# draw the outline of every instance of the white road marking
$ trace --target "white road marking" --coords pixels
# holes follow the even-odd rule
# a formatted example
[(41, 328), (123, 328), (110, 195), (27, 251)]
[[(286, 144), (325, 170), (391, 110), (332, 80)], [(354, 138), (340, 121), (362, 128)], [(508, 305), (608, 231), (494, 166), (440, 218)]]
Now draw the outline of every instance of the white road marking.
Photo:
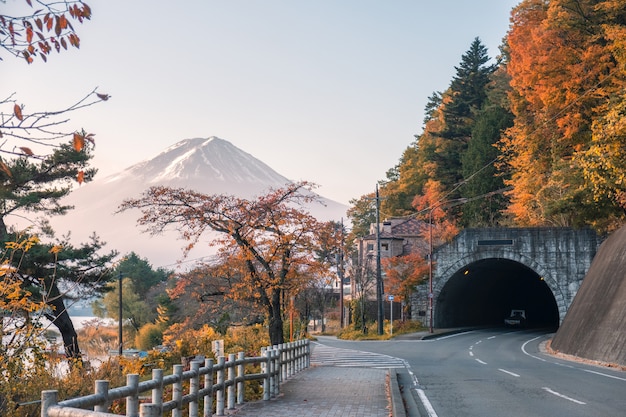
[(487, 363), (479, 359), (475, 359), (476, 361), (484, 365), (487, 365)]
[[(605, 377), (619, 380), (626, 381), (626, 378), (624, 378), (604, 373), (587, 369), (577, 366), (571, 365), (567, 363), (562, 363), (553, 361), (552, 364), (572, 369), (578, 369), (578, 370), (594, 374)], [(544, 362), (550, 362), (547, 360), (531, 354), (526, 351), (526, 346), (527, 344), (540, 338), (542, 336), (538, 336), (525, 342), (522, 346), (521, 349), (524, 354), (530, 357), (538, 360)]]
[(468, 334), (476, 332), (473, 330), (470, 331), (458, 333), (453, 334), (436, 338), (435, 340), (442, 340), (450, 338)]
[(494, 339), (497, 337), (495, 336), (490, 336), (492, 337), (488, 337), (488, 340)]
[(616, 376), (603, 373), (591, 370), (584, 369), (584, 371), (589, 373), (596, 374), (602, 376), (619, 380), (624, 381), (626, 381), (626, 378), (624, 378)]
[(540, 338), (542, 336), (538, 336), (525, 342), (522, 346), (521, 349), (524, 354), (535, 359), (545, 362), (547, 362), (548, 361), (544, 359), (530, 354), (526, 351), (526, 346), (527, 344)]
[(516, 377), (520, 377), (520, 375), (512, 372), (510, 371), (504, 370), (506, 369), (499, 368), (498, 370), (502, 372), (510, 375)]
[(414, 388), (417, 393), (424, 408), (428, 414), (428, 417), (438, 417), (432, 405), (428, 399), (424, 391), (420, 386), (417, 378), (411, 369), (409, 364), (405, 361), (406, 368), (413, 381), (414, 386), (418, 388)]
[(437, 417), (437, 415), (434, 409), (422, 389), (416, 389), (416, 391), (429, 417)]
[(554, 395), (559, 397), (573, 402), (582, 405), (586, 405), (586, 403), (582, 401), (566, 396), (555, 391), (554, 391), (547, 387), (543, 387), (542, 389)]

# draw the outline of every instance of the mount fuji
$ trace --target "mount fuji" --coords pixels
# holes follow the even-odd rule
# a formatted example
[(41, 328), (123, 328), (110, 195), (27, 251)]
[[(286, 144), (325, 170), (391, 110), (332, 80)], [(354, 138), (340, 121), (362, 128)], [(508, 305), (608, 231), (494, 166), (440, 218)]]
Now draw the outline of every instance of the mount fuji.
[[(123, 255), (133, 251), (139, 256), (146, 259), (155, 267), (173, 268), (182, 257), (182, 248), (187, 244), (179, 239), (176, 230), (166, 231), (156, 237), (143, 232), (136, 222), (140, 215), (139, 210), (131, 210), (120, 213), (115, 213), (124, 199), (140, 196), (147, 188), (157, 185), (190, 189), (207, 194), (226, 194), (244, 198), (252, 198), (262, 195), (270, 189), (282, 187), (292, 181), (281, 175), (259, 160), (225, 140), (215, 137), (183, 140), (166, 149), (152, 159), (135, 164), (118, 173), (90, 182), (71, 192), (63, 202), (75, 206), (67, 215), (50, 218), (50, 222), (56, 232), (60, 235), (71, 231), (70, 240), (75, 243), (84, 242), (95, 232), (106, 244), (105, 249), (116, 250)], [(347, 206), (320, 196), (321, 203), (313, 203), (305, 208), (320, 221), (334, 220), (338, 221), (345, 217)], [(187, 260), (191, 261), (215, 254), (215, 249), (201, 243), (188, 254)]]

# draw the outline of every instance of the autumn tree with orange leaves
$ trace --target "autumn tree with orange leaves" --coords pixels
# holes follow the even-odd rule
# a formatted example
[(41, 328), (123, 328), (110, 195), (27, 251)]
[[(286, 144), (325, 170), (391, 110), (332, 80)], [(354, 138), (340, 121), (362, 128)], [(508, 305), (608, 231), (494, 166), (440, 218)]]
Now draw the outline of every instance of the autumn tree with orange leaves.
[(188, 250), (197, 245), (206, 233), (212, 232), (211, 245), (216, 246), (224, 267), (239, 275), (240, 279), (232, 282), (228, 292), (229, 297), (254, 301), (264, 311), (272, 344), (284, 343), (283, 326), (283, 310), (286, 301), (305, 287), (308, 281), (325, 273), (326, 266), (316, 255), (319, 248), (323, 247), (320, 237), (324, 229), (335, 226), (320, 222), (311, 215), (302, 205), (319, 201), (308, 182), (298, 182), (273, 190), (262, 196), (251, 200), (230, 195), (208, 195), (190, 190), (165, 187), (150, 187), (141, 197), (124, 201), (119, 210), (140, 209), (142, 213), (137, 223), (153, 234), (157, 234), (168, 228), (176, 228), (181, 238), (189, 242)]
[(170, 319), (172, 323), (178, 323), (177, 330), (197, 329), (207, 324), (220, 334), (225, 334), (227, 329), (233, 324), (242, 325), (249, 325), (263, 322), (265, 316), (257, 310), (254, 298), (245, 297), (241, 294), (234, 294), (233, 288), (240, 284), (242, 277), (241, 273), (229, 263), (228, 259), (217, 258), (208, 263), (201, 264), (189, 271), (176, 274), (173, 279), (174, 285), (166, 290), (172, 306)]
[[(592, 226), (599, 230), (612, 229), (624, 219), (624, 210), (619, 204), (619, 193), (597, 193), (605, 185), (595, 186), (600, 178), (605, 178), (600, 165), (594, 166), (599, 150), (607, 139), (606, 134), (611, 131), (609, 141), (623, 149), (623, 137), (609, 127), (609, 120), (616, 120), (610, 112), (620, 112), (626, 78), (623, 62), (626, 4), (623, 0), (592, 1), (554, 0), (525, 0), (513, 10), (511, 29), (508, 36), (509, 62), (507, 66), (512, 90), (510, 96), (511, 109), (515, 117), (513, 126), (507, 132), (500, 145), (506, 156), (505, 160), (512, 175), (507, 183), (513, 187), (509, 195), (511, 203), (507, 210), (518, 224), (529, 226)], [(624, 158), (623, 152), (619, 151), (619, 157)]]
[(406, 255), (387, 258), (382, 259), (382, 267), (386, 275), (385, 290), (388, 294), (393, 294), (396, 301), (405, 302), (409, 306), (410, 297), (416, 286), (428, 278), (429, 266), (426, 253), (419, 253), (415, 252)]

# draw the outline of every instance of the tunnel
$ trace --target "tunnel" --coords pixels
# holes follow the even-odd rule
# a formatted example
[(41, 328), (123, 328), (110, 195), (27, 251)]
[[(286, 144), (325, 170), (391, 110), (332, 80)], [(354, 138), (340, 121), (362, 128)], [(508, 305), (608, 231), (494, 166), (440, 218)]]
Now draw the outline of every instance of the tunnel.
[(480, 260), (467, 265), (454, 273), (446, 282), (435, 301), (434, 327), (445, 328), (476, 326), (504, 326), (504, 320), (514, 308), (526, 310), (527, 322), (525, 327), (544, 328), (559, 328), (559, 315), (558, 308), (554, 295), (542, 277), (527, 266), (512, 260), (492, 258)]

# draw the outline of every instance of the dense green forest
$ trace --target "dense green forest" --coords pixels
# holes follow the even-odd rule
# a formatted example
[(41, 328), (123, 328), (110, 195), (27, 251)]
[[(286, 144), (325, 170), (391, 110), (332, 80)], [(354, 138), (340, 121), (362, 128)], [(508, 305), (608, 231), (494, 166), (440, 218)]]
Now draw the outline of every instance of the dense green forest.
[[(626, 205), (625, 163), (626, 128), (626, 1), (525, 0), (512, 10), (510, 29), (496, 58), (491, 58), (480, 39), (468, 40), (469, 48), (463, 56), (447, 89), (433, 93), (429, 99), (422, 128), (380, 185), (382, 217), (421, 215), (443, 221), (456, 228), (495, 226), (556, 226), (591, 227), (603, 235), (623, 224)], [(350, 213), (357, 235), (372, 218), (368, 195), (353, 201)]]

